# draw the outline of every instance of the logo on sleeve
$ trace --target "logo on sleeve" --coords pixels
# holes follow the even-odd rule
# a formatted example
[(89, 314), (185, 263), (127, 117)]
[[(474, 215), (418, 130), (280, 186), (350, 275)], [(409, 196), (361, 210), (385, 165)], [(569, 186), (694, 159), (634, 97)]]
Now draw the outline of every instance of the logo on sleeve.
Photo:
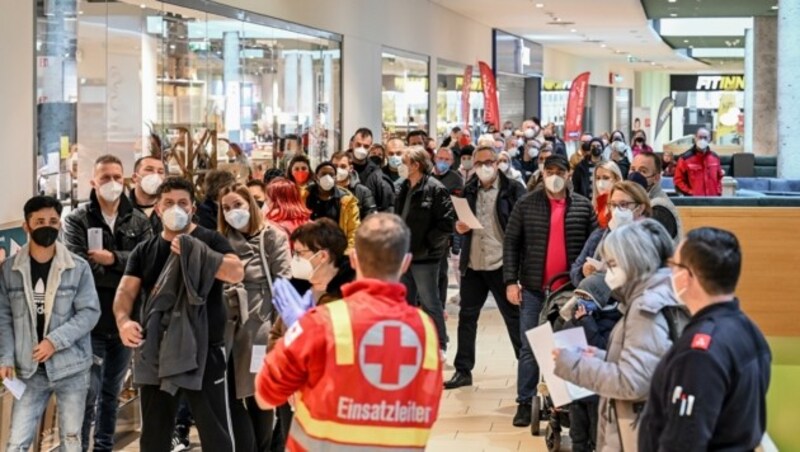
[(672, 405), (678, 405), (679, 409), (679, 417), (690, 417), (692, 414), (695, 401), (695, 396), (684, 393), (682, 386), (676, 386), (673, 391), (672, 400)]
[(708, 350), (711, 344), (711, 336), (706, 334), (698, 333), (694, 335), (691, 345), (691, 349), (702, 350)]
[(300, 322), (296, 321), (292, 327), (287, 331), (284, 337), (284, 342), (286, 347), (289, 347), (303, 332)]

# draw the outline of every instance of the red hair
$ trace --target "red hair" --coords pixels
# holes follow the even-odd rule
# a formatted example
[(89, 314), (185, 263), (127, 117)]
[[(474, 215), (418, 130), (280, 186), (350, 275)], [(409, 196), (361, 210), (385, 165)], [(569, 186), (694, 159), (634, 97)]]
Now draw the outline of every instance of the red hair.
[(296, 184), (283, 177), (279, 177), (272, 180), (266, 187), (266, 195), (270, 203), (270, 211), (266, 213), (266, 218), (271, 221), (278, 223), (292, 223), (301, 224), (310, 220), (311, 212), (303, 203), (300, 196), (299, 190)]

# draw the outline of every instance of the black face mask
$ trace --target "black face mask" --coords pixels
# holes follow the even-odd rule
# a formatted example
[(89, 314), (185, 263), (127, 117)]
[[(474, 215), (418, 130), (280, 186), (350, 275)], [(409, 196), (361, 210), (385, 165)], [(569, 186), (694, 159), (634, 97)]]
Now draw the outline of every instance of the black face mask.
[(59, 233), (59, 229), (49, 226), (44, 226), (36, 229), (31, 232), (31, 238), (33, 242), (42, 247), (46, 248), (52, 246), (56, 241), (58, 237)]
[(589, 151), (590, 149), (590, 143), (588, 142), (582, 142), (581, 147), (581, 149), (585, 152)]
[(648, 180), (645, 176), (638, 172), (631, 171), (628, 176), (628, 180), (637, 183), (647, 190), (651, 188)]
[(383, 166), (383, 158), (380, 156), (371, 156), (370, 155), (369, 160), (379, 166)]
[(555, 141), (555, 137), (553, 136), (552, 136), (545, 137), (545, 140), (550, 142), (554, 142)]
[(591, 148), (591, 152), (593, 156), (597, 157), (602, 155), (603, 151), (602, 147), (595, 146)]

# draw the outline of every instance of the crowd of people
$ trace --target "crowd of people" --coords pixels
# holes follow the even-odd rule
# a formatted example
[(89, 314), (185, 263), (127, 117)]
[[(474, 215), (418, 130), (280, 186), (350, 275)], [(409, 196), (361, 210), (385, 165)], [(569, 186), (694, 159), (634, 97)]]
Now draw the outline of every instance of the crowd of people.
[[(661, 177), (674, 177), (677, 190), (688, 195), (719, 195), (722, 173), (705, 129), (698, 130), (694, 147), (676, 160), (654, 153), (642, 131), (635, 131), (630, 145), (620, 130), (598, 136), (585, 132), (571, 156), (552, 125), (542, 127), (535, 118), (472, 138), (470, 131), (456, 128), (439, 145), (422, 130), (374, 144), (370, 129), (357, 129), (345, 150), (315, 165), (299, 148), (285, 164), (243, 184), (224, 170), (205, 173), (200, 201), (193, 183), (181, 177), (167, 177), (162, 160), (147, 156), (136, 161), (127, 193), (122, 161), (108, 154), (95, 160), (89, 202), (63, 217), (61, 203), (44, 195), (31, 198), (23, 208), (29, 243), (3, 263), (0, 275), (0, 378), (19, 378), (28, 388), (13, 409), (9, 450), (28, 450), (50, 395), (56, 394), (62, 450), (113, 450), (119, 392), (131, 368), (143, 410), (140, 444), (144, 452), (187, 450), (190, 427), (195, 424), (204, 450), (219, 451), (319, 450), (329, 445), (423, 448), (436, 417), (442, 391), (472, 385), (480, 313), (491, 293), (502, 317), (517, 361), (515, 427), (529, 427), (540, 378), (539, 366), (525, 332), (539, 326), (550, 293), (572, 286), (574, 294), (559, 312), (563, 325), (585, 329), (590, 348), (554, 351), (556, 375), (598, 394), (570, 405), (572, 450), (699, 450), (731, 446), (756, 447), (765, 429), (764, 398), (769, 379), (770, 352), (759, 331), (742, 313), (734, 294), (741, 267), (741, 251), (734, 235), (710, 227), (685, 233), (677, 210), (662, 188)], [(441, 361), (452, 343), (444, 321), (450, 270), (459, 282), (455, 372), (444, 382)], [(481, 227), (457, 217), (452, 197), (463, 198)]]

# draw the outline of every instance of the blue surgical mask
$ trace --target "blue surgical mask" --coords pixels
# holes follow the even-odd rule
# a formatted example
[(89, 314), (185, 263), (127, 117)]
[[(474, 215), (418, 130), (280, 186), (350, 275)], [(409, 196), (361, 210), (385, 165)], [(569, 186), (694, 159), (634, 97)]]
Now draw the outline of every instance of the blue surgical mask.
[(396, 169), (397, 168), (402, 164), (402, 157), (393, 155), (388, 158), (388, 162), (389, 166)]
[(450, 163), (442, 161), (438, 161), (437, 163), (436, 161), (436, 167), (437, 171), (439, 174), (443, 174), (448, 172), (451, 166)]

